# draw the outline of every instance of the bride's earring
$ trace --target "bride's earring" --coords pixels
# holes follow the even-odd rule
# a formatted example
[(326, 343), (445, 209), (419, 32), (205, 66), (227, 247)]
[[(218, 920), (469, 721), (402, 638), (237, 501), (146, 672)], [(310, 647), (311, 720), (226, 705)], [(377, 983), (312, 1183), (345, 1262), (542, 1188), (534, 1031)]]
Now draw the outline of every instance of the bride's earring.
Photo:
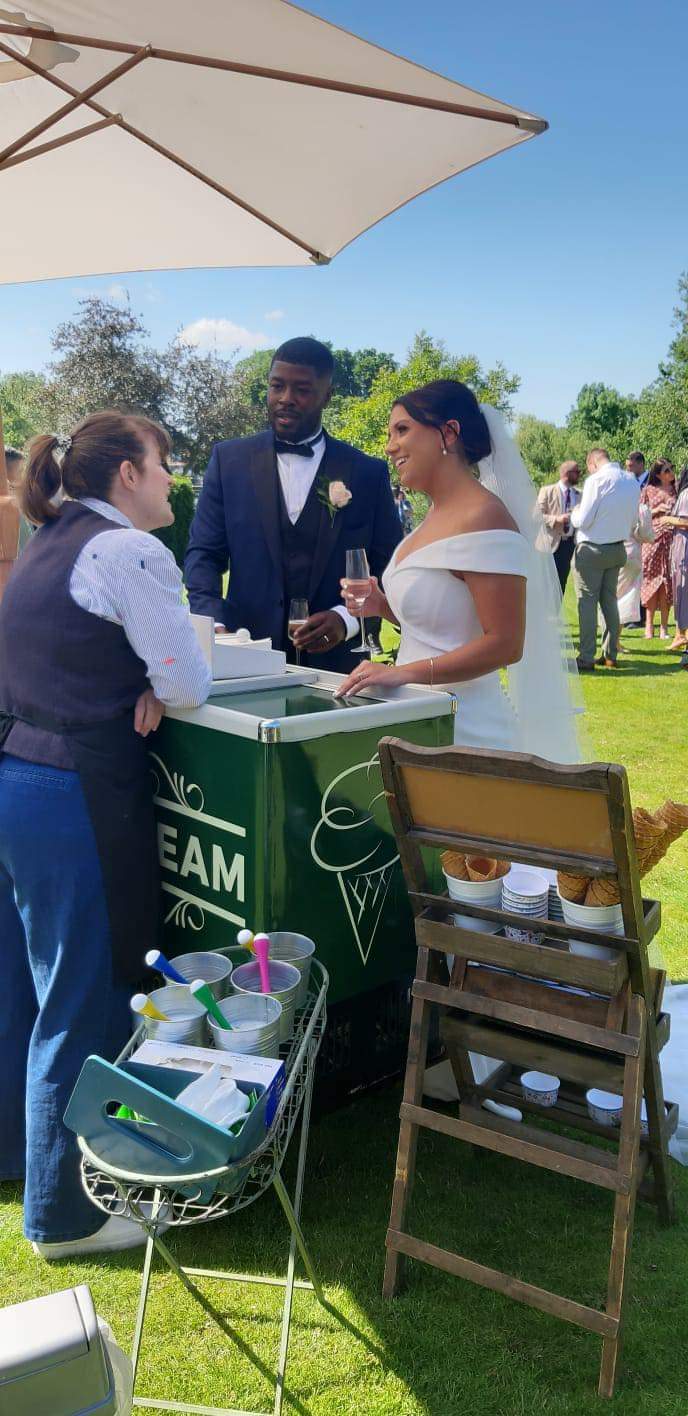
[(442, 451), (442, 455), (446, 456), (448, 453), (447, 447), (443, 445)]

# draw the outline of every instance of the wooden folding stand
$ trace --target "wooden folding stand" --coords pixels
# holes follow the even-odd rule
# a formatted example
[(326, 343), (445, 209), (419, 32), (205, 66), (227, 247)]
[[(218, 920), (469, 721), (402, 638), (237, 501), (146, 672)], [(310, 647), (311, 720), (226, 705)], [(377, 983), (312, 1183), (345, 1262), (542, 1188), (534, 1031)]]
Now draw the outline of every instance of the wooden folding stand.
[[(672, 1221), (672, 1205), (667, 1142), (678, 1121), (678, 1108), (664, 1103), (658, 1056), (669, 1035), (669, 1019), (660, 1012), (664, 975), (648, 966), (647, 947), (660, 925), (660, 904), (641, 900), (627, 779), (623, 768), (614, 765), (560, 766), (536, 758), (455, 748), (422, 748), (388, 738), (379, 745), (383, 779), (416, 922), (418, 957), (383, 1291), (389, 1299), (397, 1293), (405, 1256), (416, 1258), (599, 1334), (603, 1342), (598, 1394), (611, 1397), (616, 1378), (636, 1192), (655, 1202), (662, 1222)], [(601, 1312), (416, 1238), (406, 1230), (420, 1127), (609, 1189), (615, 1196), (606, 1306)], [(456, 926), (453, 913), (522, 929), (524, 917), (451, 900), (432, 891), (421, 848), (439, 848), (593, 875), (617, 875), (625, 929), (621, 937), (547, 920), (527, 921), (538, 943)], [(442, 1029), (459, 1090), (458, 1118), (422, 1105), (431, 1005), (444, 1007)], [(544, 1110), (522, 1100), (519, 1074), (530, 1067), (550, 1072), (562, 1079), (557, 1105), (543, 1112), (547, 1120), (619, 1142), (615, 1150), (530, 1124)], [(588, 1115), (584, 1091), (597, 1086), (624, 1096), (620, 1128), (598, 1126)], [(502, 1061), (484, 1086), (476, 1083), (468, 1049)], [(619, 951), (609, 960), (568, 952), (569, 936)], [(481, 1107), (485, 1097), (529, 1113), (527, 1125), (503, 1119)], [(640, 1131), (643, 1091), (647, 1110), (647, 1128)], [(455, 956), (450, 981), (445, 956)]]

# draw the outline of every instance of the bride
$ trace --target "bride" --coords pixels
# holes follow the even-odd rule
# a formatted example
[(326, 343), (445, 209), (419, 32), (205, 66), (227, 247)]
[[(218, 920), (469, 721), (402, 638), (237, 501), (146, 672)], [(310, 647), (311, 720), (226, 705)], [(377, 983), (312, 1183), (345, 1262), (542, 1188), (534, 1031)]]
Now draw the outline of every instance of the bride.
[(455, 690), (458, 702), (454, 740), (460, 745), (534, 753), (558, 762), (579, 761), (571, 694), (572, 664), (561, 619), (559, 587), (532, 485), (515, 443), (499, 411), (478, 402), (468, 386), (453, 380), (437, 380), (401, 397), (391, 409), (387, 454), (395, 466), (402, 489), (426, 493), (431, 507), (419, 527), (398, 546), (379, 584), (374, 576), (362, 612), (347, 595), (345, 581), (342, 595), (351, 613), (385, 617), (401, 627), (401, 644), (395, 667), (365, 661), (359, 664), (338, 690), (341, 696), (360, 692), (378, 683), (388, 688), (408, 682)]
[[(559, 762), (579, 761), (569, 681), (574, 669), (561, 620), (561, 592), (533, 488), (516, 445), (497, 410), (479, 404), (469, 388), (456, 380), (438, 380), (401, 397), (391, 409), (387, 450), (403, 489), (426, 493), (431, 505), (421, 525), (397, 547), (379, 586), (375, 577), (362, 611), (347, 595), (346, 581), (341, 584), (349, 612), (384, 617), (400, 625), (401, 643), (395, 667), (362, 662), (339, 688), (339, 695), (358, 693), (377, 683), (389, 688), (406, 682), (453, 689), (458, 699), (454, 741), (463, 746), (534, 753)], [(425, 1071), (424, 1094), (447, 1102), (459, 1096), (450, 1063), (445, 1060)], [(498, 1065), (497, 1060), (470, 1053), (475, 1080), (484, 1082)], [(521, 1113), (488, 1100), (482, 1104), (501, 1115), (520, 1121)]]

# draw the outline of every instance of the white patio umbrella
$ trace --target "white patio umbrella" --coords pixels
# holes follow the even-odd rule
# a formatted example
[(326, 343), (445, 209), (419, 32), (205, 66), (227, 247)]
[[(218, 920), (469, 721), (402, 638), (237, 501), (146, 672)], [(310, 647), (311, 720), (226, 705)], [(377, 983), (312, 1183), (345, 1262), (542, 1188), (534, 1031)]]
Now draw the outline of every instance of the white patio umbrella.
[(548, 124), (530, 113), (481, 94), (374, 46), (281, 0), (32, 0), (30, 11), (0, 4), (0, 212), (12, 219), (0, 219), (0, 283), (168, 268), (325, 264), (360, 233), (420, 193), (478, 163), (543, 131)]

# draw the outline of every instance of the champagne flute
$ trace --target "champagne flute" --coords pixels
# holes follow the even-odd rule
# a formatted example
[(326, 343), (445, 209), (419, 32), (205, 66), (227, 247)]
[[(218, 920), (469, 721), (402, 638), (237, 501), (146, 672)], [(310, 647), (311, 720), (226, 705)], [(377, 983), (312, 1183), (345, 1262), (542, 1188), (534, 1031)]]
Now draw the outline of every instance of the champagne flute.
[[(291, 642), (294, 643), (295, 633), (309, 618), (309, 608), (308, 601), (303, 598), (292, 598), (290, 601), (288, 615), (288, 636)], [(295, 645), (296, 664), (300, 666), (301, 660), (300, 651)]]
[(364, 620), (360, 613), (370, 592), (371, 584), (369, 566), (365, 549), (359, 548), (346, 550), (346, 565), (347, 595), (352, 599), (357, 610), (361, 629), (361, 645), (351, 649), (352, 653), (363, 654), (368, 653), (368, 646), (366, 642)]

